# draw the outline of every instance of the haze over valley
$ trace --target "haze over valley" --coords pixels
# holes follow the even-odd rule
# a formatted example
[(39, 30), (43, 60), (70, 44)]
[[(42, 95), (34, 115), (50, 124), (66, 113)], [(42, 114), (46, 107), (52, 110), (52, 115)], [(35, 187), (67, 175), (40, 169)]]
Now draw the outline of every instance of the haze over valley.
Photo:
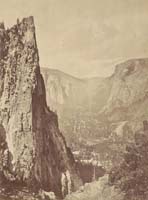
[(37, 0), (0, 0), (0, 135), (0, 200), (148, 200), (148, 80), (148, 1), (142, 0), (74, 0)]

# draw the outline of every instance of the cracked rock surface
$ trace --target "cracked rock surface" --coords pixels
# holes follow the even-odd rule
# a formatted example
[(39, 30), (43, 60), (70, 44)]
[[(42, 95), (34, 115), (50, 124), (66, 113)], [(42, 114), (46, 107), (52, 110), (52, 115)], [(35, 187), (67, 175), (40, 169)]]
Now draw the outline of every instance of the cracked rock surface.
[[(0, 24), (0, 124), (2, 128), (0, 130), (0, 135), (4, 135), (0, 139), (0, 144), (1, 158), (3, 155), (5, 150), (9, 151), (9, 155), (11, 155), (11, 169), (8, 165), (8, 171), (11, 172), (17, 181), (21, 181), (28, 185), (34, 186), (48, 191), (52, 191), (61, 196), (66, 194), (62, 194), (62, 183), (61, 179), (62, 175), (68, 171), (70, 175), (70, 183), (64, 184), (65, 190), (68, 194), (69, 188), (74, 191), (81, 183), (81, 182), (77, 175), (75, 168), (75, 163), (70, 150), (67, 146), (65, 140), (58, 127), (58, 122), (57, 115), (51, 111), (49, 109), (46, 103), (46, 96), (44, 84), (44, 81), (40, 72), (38, 49), (37, 48), (35, 33), (35, 29), (33, 17), (23, 18), (21, 22), (17, 19), (17, 24), (11, 28), (6, 30), (3, 23)], [(3, 172), (3, 163), (1, 163), (1, 169)]]

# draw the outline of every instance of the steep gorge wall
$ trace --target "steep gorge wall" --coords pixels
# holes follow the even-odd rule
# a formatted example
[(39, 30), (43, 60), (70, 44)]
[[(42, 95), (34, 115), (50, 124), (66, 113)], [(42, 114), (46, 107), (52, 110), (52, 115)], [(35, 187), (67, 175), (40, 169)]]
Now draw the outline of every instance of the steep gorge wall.
[[(40, 72), (38, 51), (36, 42), (34, 22), (33, 17), (23, 19), (20, 23), (18, 19), (16, 24), (10, 29), (6, 30), (3, 24), (0, 25), (0, 99), (0, 123), (3, 128), (6, 135), (6, 141), (1, 141), (2, 143), (6, 143), (3, 151), (7, 149), (10, 153), (12, 158), (10, 171), (14, 174), (16, 179), (30, 184), (34, 183), (38, 186), (48, 191), (52, 191), (59, 195), (65, 195), (69, 190), (73, 190), (81, 184), (76, 172), (74, 159), (62, 135), (59, 131), (57, 117), (54, 113), (49, 110), (46, 103), (46, 96), (43, 78)], [(69, 173), (69, 184), (65, 179), (63, 187), (62, 179), (63, 173), (66, 180), (66, 173)], [(1, 152), (3, 146), (1, 144)]]

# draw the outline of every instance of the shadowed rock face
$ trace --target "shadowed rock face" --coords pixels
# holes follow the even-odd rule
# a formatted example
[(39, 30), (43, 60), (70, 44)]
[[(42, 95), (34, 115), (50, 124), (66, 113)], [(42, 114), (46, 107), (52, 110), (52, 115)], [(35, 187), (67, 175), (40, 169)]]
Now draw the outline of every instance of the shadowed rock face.
[[(54, 192), (57, 194), (62, 195), (62, 187), (68, 187), (72, 190), (76, 189), (76, 186), (79, 186), (80, 182), (75, 170), (75, 163), (72, 155), (70, 151), (67, 147), (64, 139), (58, 128), (57, 115), (50, 111), (46, 103), (46, 97), (44, 83), (42, 76), (40, 73), (39, 60), (38, 52), (35, 35), (35, 30), (33, 16), (22, 20), (21, 22), (17, 21), (17, 24), (10, 29), (6, 30), (3, 24), (0, 25), (0, 102), (0, 122), (3, 127), (6, 134), (6, 141), (8, 149), (11, 153), (13, 158), (12, 160), (13, 172), (18, 180), (41, 187), (45, 190)], [(61, 180), (62, 174), (66, 173), (68, 171), (70, 175), (69, 179), (71, 183), (63, 186)], [(69, 191), (69, 188), (65, 188), (66, 191)]]

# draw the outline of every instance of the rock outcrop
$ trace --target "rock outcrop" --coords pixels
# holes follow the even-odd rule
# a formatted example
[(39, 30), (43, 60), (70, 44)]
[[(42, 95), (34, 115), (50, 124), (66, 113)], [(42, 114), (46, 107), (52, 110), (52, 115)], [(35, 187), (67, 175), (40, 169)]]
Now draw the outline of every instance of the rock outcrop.
[[(17, 24), (11, 28), (6, 30), (4, 24), (0, 24), (0, 122), (1, 126), (0, 133), (3, 137), (0, 138), (0, 149), (2, 153), (2, 158), (6, 149), (11, 157), (10, 163), (7, 167), (7, 169), (17, 181), (20, 181), (30, 185), (33, 185), (37, 188), (41, 188), (47, 191), (52, 191), (60, 196), (64, 195), (70, 191), (68, 190), (75, 190), (81, 182), (76, 173), (74, 160), (70, 150), (66, 145), (65, 140), (58, 127), (58, 122), (57, 115), (51, 111), (49, 109), (46, 103), (46, 94), (44, 85), (44, 81), (40, 72), (38, 49), (37, 48), (35, 33), (35, 29), (33, 17), (25, 18), (20, 22), (17, 19)], [(65, 189), (65, 194), (62, 193), (62, 174), (69, 173), (70, 184), (66, 179)], [(3, 162), (0, 169), (4, 170)]]
[(106, 113), (110, 119), (111, 121), (115, 121), (135, 119), (145, 119), (148, 115), (148, 113), (146, 109), (145, 109), (148, 105), (147, 96), (148, 98), (148, 91), (147, 87), (148, 83), (148, 59), (146, 58), (142, 58), (140, 59), (132, 59), (117, 65), (114, 74), (112, 75), (113, 83), (109, 98), (107, 102), (102, 111)]
[(144, 200), (148, 199), (148, 162), (146, 158), (148, 157), (148, 126), (147, 128), (148, 122), (146, 121), (147, 120), (143, 121), (143, 130), (135, 133), (134, 141), (130, 144), (126, 146), (126, 150), (123, 155), (123, 159), (120, 165), (116, 166), (111, 170), (109, 178), (109, 181), (111, 185), (116, 185), (116, 188), (120, 189), (121, 191), (125, 193), (125, 198), (123, 199), (138, 200)]
[(105, 175), (97, 181), (95, 181), (91, 183), (87, 183), (83, 186), (77, 191), (71, 194), (66, 196), (65, 200), (99, 200), (124, 200), (124, 194), (120, 189), (116, 189), (115, 186), (109, 185), (108, 182), (108, 175)]

